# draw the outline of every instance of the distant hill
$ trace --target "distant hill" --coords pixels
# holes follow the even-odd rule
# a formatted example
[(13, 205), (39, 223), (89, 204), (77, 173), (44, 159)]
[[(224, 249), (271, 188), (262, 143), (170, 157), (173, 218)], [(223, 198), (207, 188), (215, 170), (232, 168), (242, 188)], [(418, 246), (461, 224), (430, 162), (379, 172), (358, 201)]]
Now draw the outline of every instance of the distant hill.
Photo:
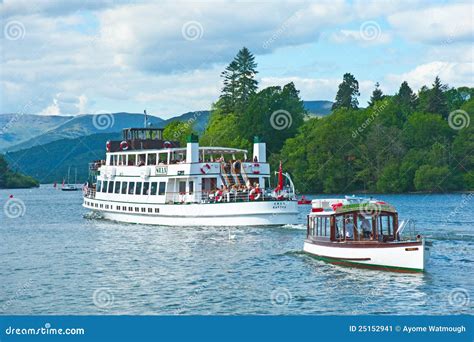
[(39, 146), (35, 146), (25, 150), (7, 153), (5, 157), (9, 164), (11, 169), (27, 174), (37, 179), (42, 183), (61, 182), (63, 178), (67, 176), (68, 166), (73, 170), (77, 168), (79, 184), (85, 182), (88, 176), (88, 163), (92, 161), (105, 158), (105, 144), (107, 140), (116, 140), (121, 138), (121, 133), (102, 133), (70, 139), (62, 139)]
[(311, 114), (315, 116), (325, 116), (331, 113), (331, 109), (333, 104), (333, 102), (329, 101), (319, 100), (317, 101), (303, 101), (305, 109)]
[(70, 120), (71, 120), (72, 116), (48, 116), (28, 114), (17, 114), (6, 114), (0, 115), (0, 151), (7, 149), (11, 146), (15, 145), (33, 138), (57, 127)]
[[(71, 117), (60, 125), (48, 130), (44, 130), (41, 134), (34, 136), (30, 139), (3, 149), (5, 151), (15, 151), (28, 148), (34, 146), (46, 144), (50, 142), (66, 138), (70, 139), (94, 134), (120, 132), (123, 128), (132, 127), (143, 127), (144, 119), (143, 114), (138, 115), (131, 113), (108, 113), (106, 114), (87, 114)], [(148, 121), (155, 126), (161, 126), (164, 120), (150, 115)], [(29, 129), (35, 125), (28, 123), (25, 129)]]
[(164, 122), (164, 126), (169, 123), (175, 121), (189, 122), (193, 124), (194, 129), (199, 133), (202, 133), (205, 129), (207, 125), (209, 119), (210, 111), (206, 110), (201, 110), (203, 111), (199, 111), (189, 112), (169, 119)]

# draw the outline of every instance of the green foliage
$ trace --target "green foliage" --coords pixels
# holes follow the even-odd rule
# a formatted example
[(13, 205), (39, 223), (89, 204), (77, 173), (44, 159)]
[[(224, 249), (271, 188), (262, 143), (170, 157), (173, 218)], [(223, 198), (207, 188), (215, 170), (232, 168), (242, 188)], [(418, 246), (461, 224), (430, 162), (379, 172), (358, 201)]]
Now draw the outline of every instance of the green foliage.
[(419, 106), (419, 110), (423, 112), (440, 114), (443, 118), (447, 118), (448, 112), (448, 106), (445, 92), (447, 91), (448, 87), (442, 84), (440, 79), (437, 75), (431, 89), (429, 89), (426, 87), (422, 87), (419, 93), (419, 97), (420, 101)]
[(166, 125), (163, 134), (164, 140), (177, 141), (180, 143), (180, 146), (186, 146), (186, 137), (192, 133), (197, 133), (193, 129), (193, 125), (187, 122), (173, 121)]
[[(286, 141), (278, 157), (285, 161), (284, 166), (292, 175), (298, 190), (303, 192), (320, 193), (381, 192), (434, 191), (474, 190), (474, 99), (467, 100), (468, 96), (463, 98), (461, 109), (470, 114), (470, 124), (459, 130), (452, 128), (441, 114), (415, 111), (416, 98), (405, 82), (397, 95), (379, 100), (367, 109), (339, 108), (330, 115), (320, 119), (307, 121), (300, 128), (296, 136)], [(460, 97), (453, 97), (457, 102)]]
[(10, 170), (6, 161), (3, 155), (0, 155), (0, 188), (28, 188), (35, 187), (39, 186), (39, 182), (33, 178), (14, 171)]
[(344, 108), (348, 109), (352, 108), (353, 109), (358, 109), (358, 102), (357, 97), (360, 96), (359, 90), (359, 86), (358, 82), (352, 74), (347, 73), (343, 75), (343, 82), (339, 86), (334, 103), (332, 109)]
[(244, 46), (238, 53), (234, 59), (221, 74), (224, 86), (219, 99), (218, 104), (223, 114), (227, 114), (244, 110), (250, 99), (256, 92), (258, 83), (255, 79), (256, 74), (258, 73), (256, 69), (257, 65), (254, 55)]
[(380, 89), (380, 85), (378, 81), (375, 85), (375, 88), (372, 94), (369, 102), (369, 106), (373, 106), (376, 102), (382, 100), (384, 96), (382, 90)]

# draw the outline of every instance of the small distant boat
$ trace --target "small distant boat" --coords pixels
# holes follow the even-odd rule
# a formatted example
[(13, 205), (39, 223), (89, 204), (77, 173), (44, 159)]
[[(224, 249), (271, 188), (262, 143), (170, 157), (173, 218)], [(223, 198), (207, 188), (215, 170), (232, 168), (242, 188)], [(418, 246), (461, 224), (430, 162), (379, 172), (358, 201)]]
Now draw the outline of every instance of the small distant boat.
[[(421, 235), (416, 235), (414, 222), (410, 220), (402, 221), (399, 226), (398, 214), (395, 208), (389, 204), (382, 201), (353, 197), (347, 197), (343, 199), (320, 199), (312, 201), (312, 209), (307, 218), (307, 234), (304, 244), (304, 251), (314, 257), (327, 262), (339, 265), (374, 269), (399, 272), (423, 272), (430, 252), (429, 245)], [(412, 234), (401, 235), (405, 230)]]
[(300, 200), (298, 200), (298, 205), (307, 205), (311, 204), (311, 200), (305, 198), (305, 196), (302, 196)]
[(64, 191), (78, 191), (78, 189), (76, 185), (77, 183), (77, 167), (75, 170), (75, 180), (74, 184), (70, 184), (69, 180), (70, 176), (70, 166), (68, 169), (67, 183), (66, 185), (64, 179), (62, 185), (61, 190)]

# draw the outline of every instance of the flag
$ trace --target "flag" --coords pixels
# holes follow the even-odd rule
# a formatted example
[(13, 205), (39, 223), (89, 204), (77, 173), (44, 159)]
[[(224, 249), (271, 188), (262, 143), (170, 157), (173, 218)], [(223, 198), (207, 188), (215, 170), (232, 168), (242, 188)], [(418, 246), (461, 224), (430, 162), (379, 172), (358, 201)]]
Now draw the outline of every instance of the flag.
[(280, 161), (279, 169), (278, 174), (278, 185), (275, 191), (282, 191), (283, 189), (283, 179), (282, 166), (282, 162)]

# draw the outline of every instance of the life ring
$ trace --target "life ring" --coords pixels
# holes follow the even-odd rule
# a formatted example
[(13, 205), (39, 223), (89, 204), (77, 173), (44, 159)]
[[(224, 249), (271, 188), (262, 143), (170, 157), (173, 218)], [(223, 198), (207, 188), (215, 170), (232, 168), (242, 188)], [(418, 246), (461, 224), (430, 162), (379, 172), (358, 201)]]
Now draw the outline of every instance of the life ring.
[(165, 141), (163, 144), (164, 148), (170, 148), (172, 145), (170, 141)]
[(255, 174), (259, 174), (260, 172), (259, 167), (260, 169), (260, 164), (258, 163), (254, 163), (252, 166), (252, 172)]
[(218, 190), (217, 192), (216, 190), (215, 196), (215, 198), (214, 196), (216, 202), (221, 202), (223, 198), (222, 193), (222, 191)]
[(210, 171), (211, 167), (209, 164), (206, 164), (202, 166), (200, 170), (202, 174), (206, 174)]
[(259, 188), (255, 188), (250, 191), (249, 196), (250, 200), (259, 200), (261, 196), (261, 190)]
[(120, 149), (124, 151), (128, 150), (129, 146), (127, 140), (126, 142), (125, 140), (121, 142), (120, 145)]
[(106, 143), (106, 151), (109, 152), (110, 152), (111, 148), (111, 143), (112, 142), (108, 141)]

